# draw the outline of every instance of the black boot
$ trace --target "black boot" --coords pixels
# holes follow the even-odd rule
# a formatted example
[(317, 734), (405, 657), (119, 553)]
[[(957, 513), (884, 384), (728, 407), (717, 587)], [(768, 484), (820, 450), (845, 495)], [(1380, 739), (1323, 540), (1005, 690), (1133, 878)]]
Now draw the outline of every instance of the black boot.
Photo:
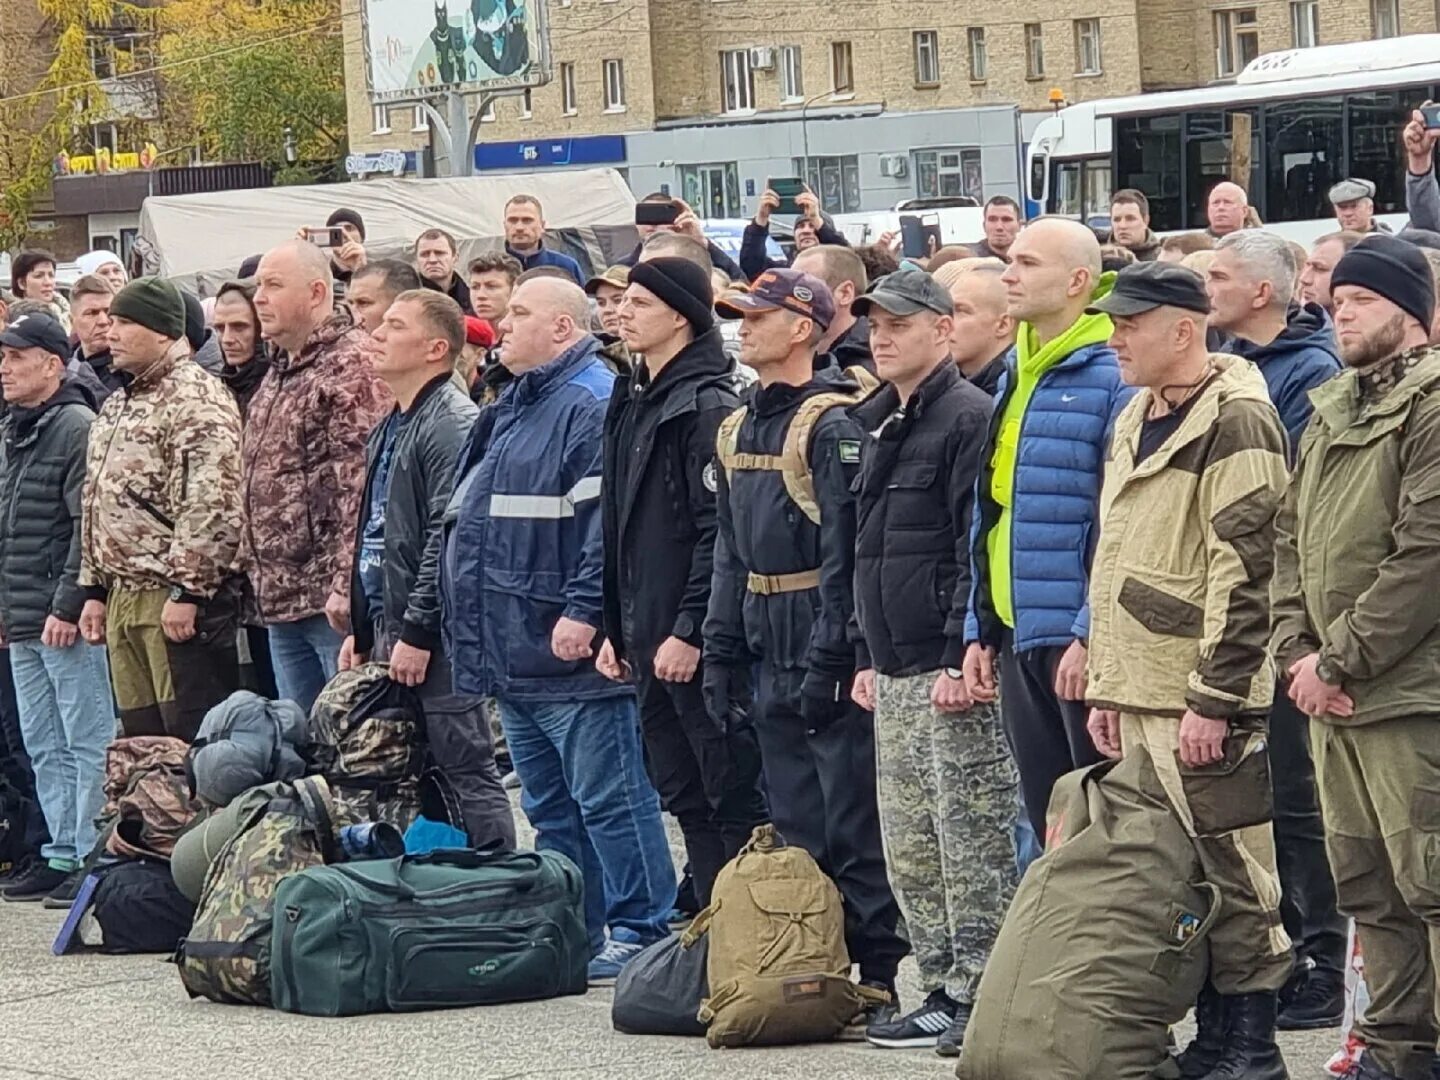
[(1176, 1058), (1182, 1080), (1199, 1080), (1207, 1075), (1217, 1064), (1225, 1047), (1227, 1021), (1225, 1001), (1207, 980), (1196, 1002), (1196, 1037)]
[(1341, 973), (1317, 970), (1309, 971), (1302, 986), (1284, 1005), (1277, 1021), (1278, 1030), (1308, 1030), (1339, 1027), (1342, 1022), (1345, 1004), (1345, 988)]
[(1214, 1069), (1206, 1075), (1205, 1080), (1289, 1080), (1289, 1075), (1275, 1039), (1276, 1030), (1277, 994), (1272, 991), (1231, 996), (1225, 999), (1228, 1019), (1225, 1049)]

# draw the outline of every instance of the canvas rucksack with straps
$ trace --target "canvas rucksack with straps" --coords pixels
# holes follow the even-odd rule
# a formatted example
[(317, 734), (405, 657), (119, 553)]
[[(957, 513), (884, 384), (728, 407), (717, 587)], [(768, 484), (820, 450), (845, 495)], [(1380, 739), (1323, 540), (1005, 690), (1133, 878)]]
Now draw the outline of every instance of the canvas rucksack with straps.
[(717, 438), (718, 459), (728, 475), (736, 471), (767, 471), (780, 473), (790, 498), (812, 522), (819, 524), (820, 514), (809, 463), (809, 449), (814, 430), (821, 417), (832, 408), (856, 404), (879, 385), (877, 377), (862, 367), (845, 368), (845, 374), (861, 385), (859, 392), (825, 392), (805, 398), (798, 407), (787, 429), (781, 453), (776, 455), (739, 452), (738, 445), (740, 429), (748, 415), (748, 406), (741, 405), (721, 423)]
[(837, 1036), (870, 1000), (888, 1000), (888, 995), (855, 984), (850, 978), (851, 963), (845, 944), (843, 907), (838, 889), (803, 848), (782, 846), (773, 825), (757, 826), (748, 844), (716, 877), (710, 905), (696, 917), (684, 939), (691, 943), (708, 934), (708, 996), (702, 1003), (698, 1018), (707, 1025), (707, 1042), (714, 1048), (826, 1041)]
[(111, 854), (126, 858), (145, 857), (168, 860), (179, 835), (191, 824), (200, 808), (192, 795), (187, 774), (188, 745), (182, 740), (166, 736), (138, 736), (116, 739), (107, 749), (105, 792), (108, 800), (102, 815), (109, 823), (104, 846)]
[(337, 823), (329, 789), (323, 777), (304, 777), (292, 782), (264, 786), (270, 797), (257, 803), (235, 833), (221, 848), (209, 866), (191, 931), (178, 949), (176, 958), (184, 985), (190, 994), (225, 1003), (270, 1005), (271, 942), (276, 892), (281, 881), (290, 874), (338, 859)]

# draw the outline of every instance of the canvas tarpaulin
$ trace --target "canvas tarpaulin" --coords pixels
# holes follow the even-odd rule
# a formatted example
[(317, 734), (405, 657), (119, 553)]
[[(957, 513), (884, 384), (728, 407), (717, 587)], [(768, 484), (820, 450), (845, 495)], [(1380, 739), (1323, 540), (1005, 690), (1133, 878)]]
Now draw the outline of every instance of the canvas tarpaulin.
[(602, 269), (630, 251), (638, 240), (634, 224), (634, 197), (615, 169), (586, 170), (444, 179), (376, 179), (348, 184), (283, 187), (147, 198), (142, 209), (137, 249), (144, 259), (144, 273), (161, 275), (202, 295), (213, 295), (222, 283), (234, 277), (243, 260), (295, 235), (300, 228), (323, 226), (331, 211), (344, 206), (359, 212), (365, 223), (367, 256), (411, 258), (414, 240), (428, 228), (440, 228), (457, 237), (460, 270), (479, 253), (503, 247), (503, 210), (510, 197), (522, 191), (541, 199), (547, 225), (546, 244), (576, 257), (585, 269)]

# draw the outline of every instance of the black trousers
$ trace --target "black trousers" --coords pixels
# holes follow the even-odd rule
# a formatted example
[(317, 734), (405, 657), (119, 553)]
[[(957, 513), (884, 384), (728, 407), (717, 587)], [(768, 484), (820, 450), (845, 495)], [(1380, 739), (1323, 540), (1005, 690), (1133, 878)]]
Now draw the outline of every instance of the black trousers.
[(1310, 721), (1290, 702), (1283, 687), (1278, 687), (1271, 713), (1269, 747), (1274, 797), (1274, 829), (1278, 872), (1282, 891), (1281, 918), (1295, 947), (1297, 958), (1312, 960), (1316, 970), (1343, 980), (1346, 961), (1347, 921), (1338, 911), (1336, 887), (1328, 859), (1309, 736)]
[(837, 885), (845, 905), (847, 947), (863, 978), (892, 984), (900, 961), (911, 949), (897, 930), (899, 910), (887, 877), (877, 802), (873, 715), (852, 704), (843, 717), (827, 729), (809, 736), (800, 713), (800, 687), (805, 671), (761, 666), (755, 709), (755, 727), (761, 751), (765, 783), (773, 823), (787, 842), (805, 848)]
[(1004, 731), (1017, 767), (1026, 809), (1037, 838), (1043, 843), (1046, 833), (1046, 817), (1054, 783), (1064, 774), (1102, 761), (1087, 730), (1089, 708), (1082, 702), (1061, 700), (1054, 691), (1055, 672), (1066, 648), (1058, 646), (1015, 652), (1012, 632), (1005, 631), (999, 658), (1000, 714)]
[(755, 826), (768, 820), (768, 811), (759, 787), (760, 754), (752, 729), (721, 731), (709, 717), (702, 695), (703, 666), (688, 683), (667, 683), (655, 677), (652, 664), (643, 661), (637, 674), (640, 719), (647, 772), (665, 810), (675, 817), (683, 835), (697, 901), (701, 907), (709, 904), (715, 876), (741, 849)]
[(8, 648), (0, 648), (0, 774), (30, 802), (32, 811), (26, 819), (25, 847), (35, 853), (51, 839), (36, 797), (35, 779), (31, 762), (25, 748), (19, 723), (18, 710)]

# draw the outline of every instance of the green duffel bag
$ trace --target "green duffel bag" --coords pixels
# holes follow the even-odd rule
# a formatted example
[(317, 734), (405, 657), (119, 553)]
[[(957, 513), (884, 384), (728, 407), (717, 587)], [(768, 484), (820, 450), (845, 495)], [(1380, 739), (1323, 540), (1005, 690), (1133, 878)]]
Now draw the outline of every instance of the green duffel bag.
[(586, 992), (590, 950), (583, 911), (582, 876), (573, 863), (556, 852), (440, 850), (424, 855), (317, 866), (285, 879), (277, 893), (270, 990), (275, 1008), (321, 1017), (409, 1011), (533, 1000)]
[(1119, 762), (1107, 762), (1065, 776), (1056, 784), (1049, 809), (1050, 847), (1024, 876), (1000, 931), (980, 983), (956, 1075), (963, 1080), (1137, 1080), (1178, 1076), (1167, 1050), (1169, 1027), (1186, 1017), (1208, 973), (1208, 934), (1221, 908), (1218, 889), (1205, 882), (1193, 843), (1169, 804), (1149, 755), (1134, 749)]

